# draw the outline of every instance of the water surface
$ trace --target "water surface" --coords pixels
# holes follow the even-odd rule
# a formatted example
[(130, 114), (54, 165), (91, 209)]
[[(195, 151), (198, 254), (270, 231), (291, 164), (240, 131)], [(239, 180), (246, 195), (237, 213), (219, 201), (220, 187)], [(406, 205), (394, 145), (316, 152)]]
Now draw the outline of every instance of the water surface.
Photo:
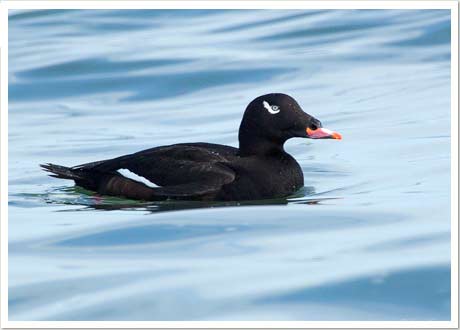
[[(450, 13), (445, 10), (340, 10), (336, 11), (296, 10), (223, 11), (207, 10), (161, 11), (147, 10), (44, 10), (9, 12), (9, 320), (450, 320)], [(291, 139), (285, 147), (301, 163), (306, 187), (291, 197), (279, 200), (230, 203), (173, 202), (145, 203), (97, 196), (66, 181), (49, 178), (37, 166), (46, 161), (69, 166), (130, 153), (154, 146), (183, 142), (211, 142), (237, 146), (237, 128), (246, 105), (256, 96), (271, 92), (285, 92), (295, 97), (304, 109), (344, 136), (343, 141)]]

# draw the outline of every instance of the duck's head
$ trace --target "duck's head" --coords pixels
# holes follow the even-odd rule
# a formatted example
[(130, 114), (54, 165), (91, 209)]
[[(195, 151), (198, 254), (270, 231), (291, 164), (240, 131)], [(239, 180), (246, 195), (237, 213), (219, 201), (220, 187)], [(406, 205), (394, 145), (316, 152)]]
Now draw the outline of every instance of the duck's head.
[(294, 137), (298, 137), (316, 139), (335, 139), (339, 140), (342, 138), (340, 134), (323, 127), (321, 122), (317, 119), (303, 111), (295, 99), (285, 94), (275, 93), (260, 96), (250, 102), (246, 109), (240, 126), (239, 133), (240, 150), (244, 153), (250, 154), (255, 153), (259, 153), (258, 149), (263, 153), (272, 149), (281, 148), (286, 140)]

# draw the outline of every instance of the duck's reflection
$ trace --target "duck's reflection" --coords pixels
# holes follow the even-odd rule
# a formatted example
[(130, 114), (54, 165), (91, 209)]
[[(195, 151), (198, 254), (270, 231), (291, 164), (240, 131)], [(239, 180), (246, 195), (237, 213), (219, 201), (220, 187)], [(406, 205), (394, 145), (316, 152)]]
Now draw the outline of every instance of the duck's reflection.
[(76, 186), (74, 187), (63, 187), (52, 190), (41, 196), (47, 203), (53, 204), (83, 206), (83, 208), (65, 210), (68, 211), (79, 211), (102, 210), (109, 211), (116, 210), (139, 211), (146, 211), (151, 213), (206, 208), (228, 207), (249, 206), (276, 205), (301, 204), (314, 205), (320, 204), (323, 201), (333, 199), (316, 196), (316, 192), (314, 186), (305, 186), (292, 195), (285, 198), (248, 201), (240, 202), (236, 201), (228, 202), (181, 201), (177, 200), (172, 200), (149, 202), (144, 202), (97, 195), (89, 191)]

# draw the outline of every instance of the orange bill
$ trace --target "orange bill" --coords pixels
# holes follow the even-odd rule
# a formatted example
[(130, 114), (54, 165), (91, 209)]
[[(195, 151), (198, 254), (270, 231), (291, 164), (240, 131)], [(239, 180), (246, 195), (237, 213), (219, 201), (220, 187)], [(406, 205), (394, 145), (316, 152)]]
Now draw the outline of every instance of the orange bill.
[(341, 140), (342, 138), (341, 134), (338, 133), (325, 128), (318, 128), (315, 130), (309, 129), (311, 128), (306, 128), (306, 132), (308, 137), (314, 139), (336, 139)]

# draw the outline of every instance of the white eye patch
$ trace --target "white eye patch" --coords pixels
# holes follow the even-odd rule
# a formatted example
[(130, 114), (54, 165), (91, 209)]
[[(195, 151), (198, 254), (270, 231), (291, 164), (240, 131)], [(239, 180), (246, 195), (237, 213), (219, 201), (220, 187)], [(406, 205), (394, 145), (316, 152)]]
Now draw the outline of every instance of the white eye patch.
[(263, 105), (265, 109), (267, 109), (268, 112), (272, 114), (276, 114), (280, 112), (280, 110), (279, 106), (275, 105), (270, 105), (267, 101), (263, 101)]
[(118, 172), (119, 173), (123, 176), (125, 177), (144, 184), (147, 186), (152, 188), (159, 187), (159, 186), (145, 178), (145, 177), (140, 176), (133, 172), (127, 169), (119, 169)]

